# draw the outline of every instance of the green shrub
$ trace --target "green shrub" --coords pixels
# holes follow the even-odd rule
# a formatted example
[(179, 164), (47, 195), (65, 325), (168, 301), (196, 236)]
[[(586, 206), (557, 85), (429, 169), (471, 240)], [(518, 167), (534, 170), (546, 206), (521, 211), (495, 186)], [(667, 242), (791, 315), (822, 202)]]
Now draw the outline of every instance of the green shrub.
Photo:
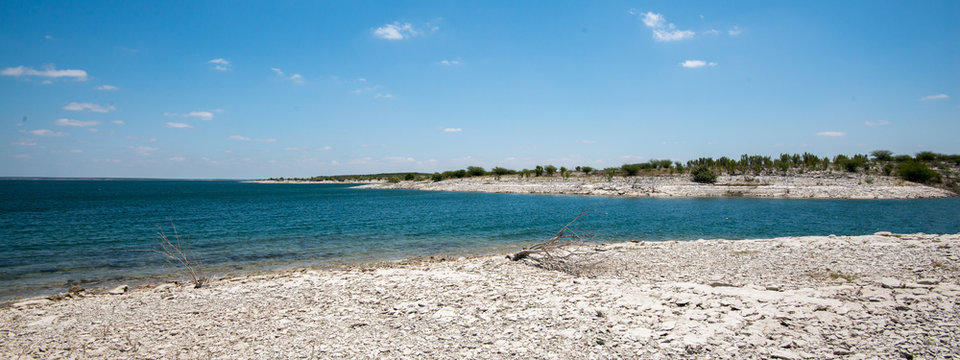
[(717, 176), (714, 172), (707, 167), (702, 165), (698, 166), (691, 171), (693, 177), (693, 181), (700, 183), (709, 183), (711, 184), (716, 182)]
[(918, 161), (901, 162), (897, 168), (898, 175), (905, 180), (920, 183), (937, 182), (939, 179), (939, 175), (924, 164)]
[(534, 172), (536, 177), (542, 176), (544, 169), (542, 166), (538, 165), (535, 168)]
[(412, 173), (408, 173), (404, 175), (404, 180), (407, 181), (411, 181), (416, 179), (416, 175)]
[(442, 181), (444, 178), (442, 174), (438, 172), (436, 173), (434, 173), (431, 177), (432, 181), (437, 182)]
[(871, 156), (873, 156), (874, 160), (879, 161), (889, 161), (893, 159), (893, 155), (891, 151), (885, 150), (876, 150), (872, 152), (871, 151)]
[(584, 166), (580, 167), (582, 172), (585, 174), (589, 175), (594, 169), (592, 167), (588, 166)]
[(399, 183), (401, 180), (402, 179), (398, 176), (392, 176), (388, 178), (388, 182), (393, 183)]
[(930, 161), (937, 160), (940, 156), (940, 154), (928, 151), (924, 151), (916, 154), (916, 159), (922, 161)]
[(548, 175), (548, 176), (552, 176), (557, 170), (557, 169), (555, 166), (551, 165), (547, 165), (544, 169)]
[(490, 171), (493, 173), (497, 175), (507, 175), (516, 173), (516, 171), (508, 169), (501, 167), (495, 167)]
[(625, 172), (627, 176), (636, 176), (643, 167), (643, 164), (625, 164), (621, 166), (621, 169)]
[(482, 167), (476, 166), (470, 166), (466, 168), (466, 172), (470, 175), (468, 176), (482, 176), (486, 174), (486, 170)]
[(616, 174), (617, 169), (615, 168), (608, 168), (604, 170), (606, 170), (607, 178), (608, 181), (612, 181), (613, 176)]

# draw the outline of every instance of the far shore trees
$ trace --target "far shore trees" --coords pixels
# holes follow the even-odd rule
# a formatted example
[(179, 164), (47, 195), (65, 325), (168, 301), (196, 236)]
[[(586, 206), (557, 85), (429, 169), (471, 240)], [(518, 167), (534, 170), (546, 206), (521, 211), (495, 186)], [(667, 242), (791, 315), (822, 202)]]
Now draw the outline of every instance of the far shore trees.
[(271, 178), (266, 180), (279, 181), (333, 181), (342, 182), (387, 181), (391, 182), (431, 180), (435, 181), (492, 175), (498, 179), (504, 175), (517, 174), (519, 179), (545, 175), (552, 176), (558, 171), (564, 179), (577, 176), (605, 176), (609, 182), (616, 176), (673, 176), (689, 174), (691, 181), (712, 182), (722, 175), (730, 176), (765, 175), (787, 176), (803, 174), (807, 172), (818, 172), (889, 176), (895, 176), (908, 181), (942, 186), (960, 195), (960, 155), (950, 155), (924, 151), (911, 156), (906, 154), (894, 155), (890, 150), (876, 150), (869, 153), (851, 155), (839, 154), (833, 157), (822, 157), (810, 153), (796, 154), (781, 153), (777, 157), (744, 154), (734, 158), (723, 156), (718, 158), (702, 157), (684, 162), (652, 159), (642, 163), (624, 164), (618, 167), (608, 167), (599, 171), (589, 166), (578, 166), (571, 170), (564, 166), (538, 165), (532, 170), (525, 169), (518, 171), (499, 166), (493, 167), (489, 173), (481, 166), (470, 166), (464, 169), (432, 173), (397, 173), (362, 175), (320, 176), (309, 178)]

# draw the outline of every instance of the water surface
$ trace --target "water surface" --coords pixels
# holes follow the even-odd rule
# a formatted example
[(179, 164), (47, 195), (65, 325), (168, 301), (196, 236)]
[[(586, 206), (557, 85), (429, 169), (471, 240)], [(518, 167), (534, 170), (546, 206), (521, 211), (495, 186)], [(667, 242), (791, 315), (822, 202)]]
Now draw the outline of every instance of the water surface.
[(803, 235), (863, 235), (880, 231), (942, 233), (960, 233), (960, 199), (864, 200), (714, 198), (663, 199), (659, 198), (625, 198), (354, 189), (347, 184), (262, 184), (222, 181), (46, 181), (0, 180), (0, 299), (63, 290), (73, 284), (104, 284), (169, 275), (172, 269), (159, 255), (144, 251), (154, 248), (159, 226), (171, 235), (171, 222), (209, 269), (221, 272), (280, 266), (323, 265), (437, 254), (472, 254), (545, 240), (583, 209), (594, 209), (584, 226), (595, 231), (595, 241), (720, 238), (735, 239)]

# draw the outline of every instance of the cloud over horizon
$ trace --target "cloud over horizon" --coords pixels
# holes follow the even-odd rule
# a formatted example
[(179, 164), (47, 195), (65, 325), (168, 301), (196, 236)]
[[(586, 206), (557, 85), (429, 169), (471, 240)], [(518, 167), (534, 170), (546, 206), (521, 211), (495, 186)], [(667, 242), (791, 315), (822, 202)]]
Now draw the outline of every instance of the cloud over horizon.
[(715, 62), (708, 62), (701, 60), (687, 60), (679, 64), (685, 68), (698, 68), (706, 66), (712, 67), (717, 65), (717, 63)]
[(695, 32), (688, 30), (680, 30), (676, 28), (675, 24), (667, 22), (665, 18), (660, 13), (647, 12), (642, 15), (641, 19), (645, 25), (652, 30), (652, 36), (655, 41), (662, 42), (669, 42), (689, 39), (695, 36)]
[(54, 123), (59, 126), (83, 127), (95, 126), (100, 124), (100, 121), (81, 121), (64, 118), (59, 118)]
[(111, 111), (115, 110), (115, 108), (112, 104), (105, 107), (97, 104), (87, 103), (70, 102), (61, 109), (72, 111), (80, 111), (87, 110), (100, 113), (107, 113)]
[(949, 97), (948, 95), (944, 94), (937, 94), (935, 95), (925, 96), (921, 98), (920, 97), (920, 101), (926, 101), (937, 100), (948, 99)]
[(51, 65), (42, 70), (36, 70), (31, 67), (20, 66), (5, 68), (0, 71), (0, 75), (19, 77), (24, 76), (33, 76), (44, 77), (53, 79), (62, 78), (72, 78), (77, 81), (87, 81), (88, 76), (86, 71), (77, 69), (68, 69), (58, 70), (53, 66)]
[(848, 134), (846, 132), (834, 131), (822, 131), (824, 132), (820, 132), (816, 133), (817, 136), (828, 137), (840, 137), (845, 136)]

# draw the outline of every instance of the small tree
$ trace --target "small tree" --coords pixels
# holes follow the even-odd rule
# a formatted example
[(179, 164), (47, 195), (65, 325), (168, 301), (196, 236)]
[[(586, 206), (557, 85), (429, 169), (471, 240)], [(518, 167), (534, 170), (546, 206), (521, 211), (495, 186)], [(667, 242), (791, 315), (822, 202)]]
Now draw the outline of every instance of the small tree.
[(617, 169), (615, 168), (607, 168), (606, 171), (607, 179), (608, 181), (612, 181), (613, 176), (616, 174)]
[(637, 175), (642, 168), (642, 164), (625, 164), (620, 167), (623, 169), (627, 176), (633, 176)]
[(716, 182), (717, 176), (715, 173), (706, 166), (700, 165), (702, 166), (698, 166), (691, 171), (693, 177), (693, 181), (700, 183), (709, 183), (711, 184)]
[(555, 166), (551, 165), (547, 165), (544, 169), (548, 175), (548, 176), (552, 176), (557, 170), (557, 169)]
[(891, 161), (893, 158), (893, 154), (891, 151), (885, 150), (876, 150), (872, 152), (871, 151), (871, 156), (873, 156), (874, 160), (877, 161)]
[(411, 181), (416, 179), (416, 175), (412, 173), (408, 173), (404, 176), (404, 180), (409, 181)]
[(675, 162), (675, 167), (678, 172), (678, 173), (683, 174), (684, 170), (684, 167), (682, 163), (678, 161), (679, 162)]
[(442, 181), (444, 178), (442, 174), (438, 172), (435, 172), (431, 177), (432, 181), (437, 182)]
[(471, 176), (482, 176), (486, 174), (486, 170), (482, 167), (476, 166), (469, 166), (466, 170), (470, 177)]
[(594, 170), (592, 167), (588, 166), (582, 166), (580, 168), (583, 173), (588, 175)]
[(537, 165), (534, 170), (535, 176), (539, 177), (543, 175), (544, 169), (542, 166), (538, 165)]

